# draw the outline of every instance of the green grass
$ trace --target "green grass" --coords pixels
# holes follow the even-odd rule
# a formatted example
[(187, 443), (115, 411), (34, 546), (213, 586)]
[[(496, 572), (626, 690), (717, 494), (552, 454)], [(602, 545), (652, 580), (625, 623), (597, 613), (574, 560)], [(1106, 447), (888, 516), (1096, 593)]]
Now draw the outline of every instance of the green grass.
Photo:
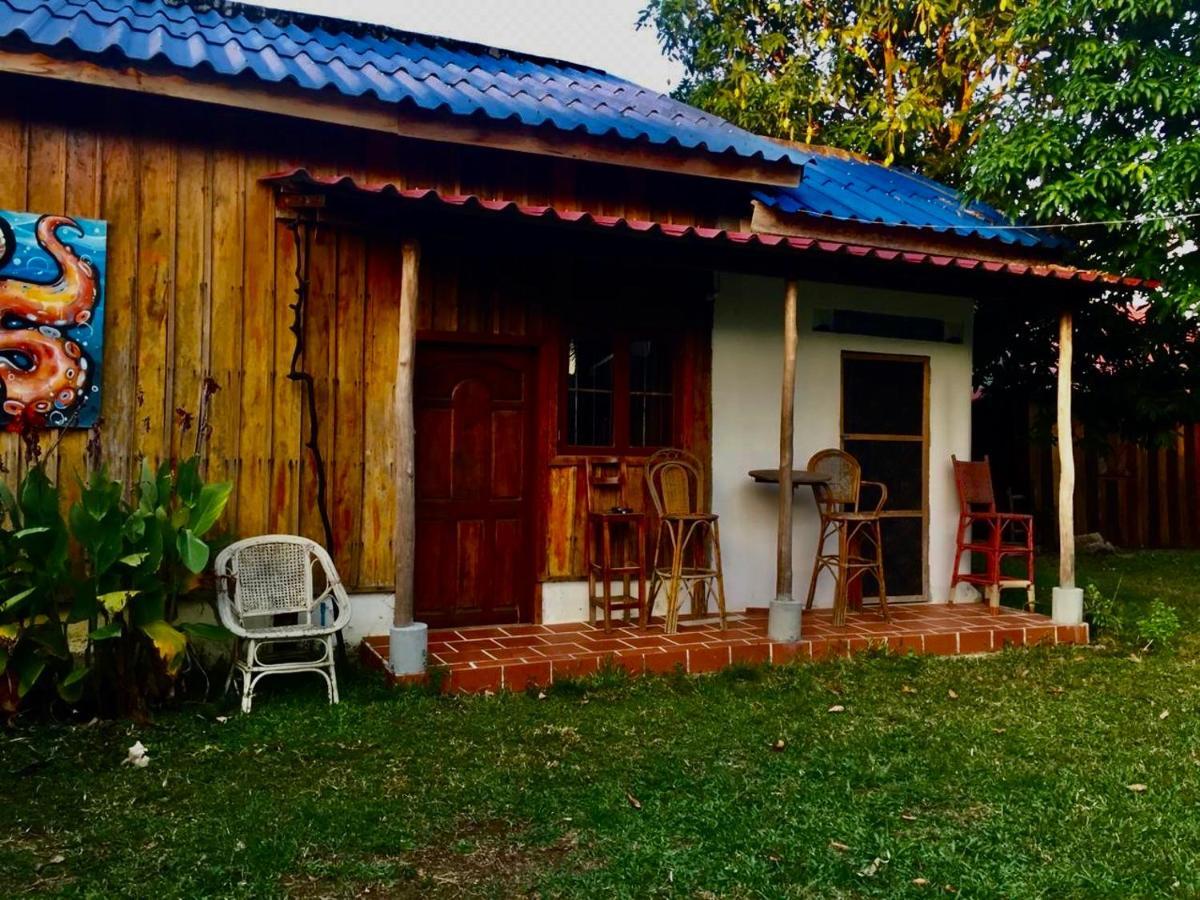
[[(1104, 635), (1104, 641), (1133, 646), (1138, 643), (1136, 622), (1145, 616), (1152, 601), (1157, 598), (1176, 609), (1182, 626), (1179, 642), (1181, 648), (1200, 657), (1200, 603), (1195, 602), (1200, 584), (1200, 551), (1152, 551), (1101, 557), (1080, 557), (1077, 582), (1081, 587), (1092, 583), (1107, 597), (1116, 597), (1116, 611), (1122, 622), (1122, 631), (1118, 636)], [(1047, 614), (1051, 611), (1051, 588), (1058, 580), (1058, 561), (1056, 557), (1046, 557), (1038, 560), (1037, 577), (1038, 611)], [(1019, 591), (1006, 596), (1006, 602), (1017, 604), (1021, 599)]]
[[(951, 887), (962, 896), (1135, 896), (1200, 893), (1200, 701), (1196, 690), (1198, 655), (1190, 638), (1176, 652), (1131, 657), (1129, 646), (1007, 652), (980, 658), (942, 659), (884, 656), (774, 670), (740, 669), (715, 677), (626, 680), (615, 675), (556, 688), (547, 696), (435, 697), (419, 690), (392, 690), (364, 676), (349, 679), (340, 707), (326, 707), (318, 684), (284, 678), (262, 693), (250, 718), (194, 705), (162, 716), (152, 728), (101, 722), (84, 728), (20, 723), (0, 737), (0, 892), (102, 896), (515, 896), (934, 896)], [(1135, 617), (1154, 595), (1176, 605), (1192, 628), (1191, 588), (1200, 572), (1200, 554), (1160, 553), (1084, 563), (1083, 577), (1108, 590), (1123, 576), (1124, 607)], [(135, 738), (148, 745), (151, 762), (145, 770), (119, 765)]]

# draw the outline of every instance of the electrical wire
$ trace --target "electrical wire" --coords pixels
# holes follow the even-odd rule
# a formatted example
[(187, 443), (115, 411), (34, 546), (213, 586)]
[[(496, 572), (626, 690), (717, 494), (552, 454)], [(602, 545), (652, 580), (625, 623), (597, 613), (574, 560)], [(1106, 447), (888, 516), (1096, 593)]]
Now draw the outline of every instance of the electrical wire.
[[(1200, 218), (1200, 211), (1187, 213), (1146, 215), (1130, 219), (1099, 220), (1058, 224), (1023, 224), (1001, 225), (989, 224), (951, 225), (923, 225), (911, 223), (884, 223), (892, 227), (906, 227), (922, 229), (941, 228), (947, 230), (966, 228), (976, 231), (1004, 231), (1057, 230), (1061, 229), (1134, 224), (1144, 224), (1155, 221), (1184, 220)], [(866, 223), (871, 224), (872, 220), (861, 218), (814, 211), (797, 211), (808, 216), (862, 224)]]

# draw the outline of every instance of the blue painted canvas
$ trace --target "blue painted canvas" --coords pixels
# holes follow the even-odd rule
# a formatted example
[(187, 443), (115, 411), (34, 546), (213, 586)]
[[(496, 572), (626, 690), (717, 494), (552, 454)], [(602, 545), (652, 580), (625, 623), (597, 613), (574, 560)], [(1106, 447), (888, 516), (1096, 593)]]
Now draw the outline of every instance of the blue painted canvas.
[(104, 312), (107, 227), (106, 221), (0, 210), (0, 426), (10, 430), (43, 427), (91, 427), (99, 417)]

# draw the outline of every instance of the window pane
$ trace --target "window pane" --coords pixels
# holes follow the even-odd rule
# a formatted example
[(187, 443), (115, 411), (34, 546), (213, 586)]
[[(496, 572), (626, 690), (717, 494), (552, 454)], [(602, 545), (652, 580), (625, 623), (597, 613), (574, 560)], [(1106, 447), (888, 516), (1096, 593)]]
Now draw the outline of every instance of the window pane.
[(849, 357), (843, 360), (843, 418), (845, 433), (870, 434), (922, 435), (924, 430), (924, 365), (922, 361), (906, 361)]
[(672, 444), (672, 401), (670, 396), (632, 395), (630, 402), (631, 426), (631, 445), (637, 447), (664, 447)]
[[(846, 440), (843, 449), (855, 458), (861, 466), (863, 479), (884, 483), (888, 489), (888, 499), (886, 509), (890, 511), (918, 511), (924, 507), (925, 486), (924, 447), (922, 442), (892, 441)], [(866, 503), (873, 504), (877, 501), (876, 489), (864, 489)]]
[(670, 354), (664, 341), (650, 339), (637, 339), (630, 342), (630, 445), (637, 447), (660, 447), (672, 444), (673, 420), (672, 367)]
[(592, 338), (571, 338), (568, 344), (567, 375), (567, 410), (566, 439), (570, 446), (611, 446), (613, 442), (613, 355), (611, 341)]
[(631, 341), (630, 348), (630, 385), (633, 392), (671, 393), (671, 359), (664, 342), (660, 340), (640, 339)]

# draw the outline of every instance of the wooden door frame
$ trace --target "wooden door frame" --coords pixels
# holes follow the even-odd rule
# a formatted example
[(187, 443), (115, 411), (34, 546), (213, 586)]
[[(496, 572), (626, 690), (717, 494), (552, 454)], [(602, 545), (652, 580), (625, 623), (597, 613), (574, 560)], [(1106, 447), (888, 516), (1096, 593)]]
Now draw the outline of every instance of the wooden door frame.
[[(846, 360), (860, 360), (887, 361), (922, 365), (923, 373), (922, 398), (922, 463), (923, 471), (920, 519), (922, 526), (922, 593), (918, 595), (903, 595), (896, 599), (902, 602), (929, 602), (931, 598), (930, 569), (930, 437), (931, 357), (926, 354), (883, 353), (842, 349), (839, 359), (839, 441), (843, 448), (847, 440), (905, 440), (899, 436), (873, 435), (856, 433), (848, 434), (845, 429), (844, 382), (844, 364)], [(916, 518), (910, 514), (891, 514), (886, 510), (881, 514), (883, 518)]]
[(523, 336), (509, 336), (421, 330), (417, 334), (414, 373), (420, 368), (422, 350), (447, 349), (470, 352), (513, 351), (529, 355), (528, 406), (531, 418), (526, 424), (526, 461), (529, 468), (529, 512), (527, 516), (530, 536), (527, 562), (530, 575), (530, 591), (518, 601), (519, 624), (530, 624), (541, 620), (541, 551), (545, 545), (545, 520), (544, 507), (546, 458), (542, 437), (545, 415), (541, 382), (546, 352), (545, 341)]

